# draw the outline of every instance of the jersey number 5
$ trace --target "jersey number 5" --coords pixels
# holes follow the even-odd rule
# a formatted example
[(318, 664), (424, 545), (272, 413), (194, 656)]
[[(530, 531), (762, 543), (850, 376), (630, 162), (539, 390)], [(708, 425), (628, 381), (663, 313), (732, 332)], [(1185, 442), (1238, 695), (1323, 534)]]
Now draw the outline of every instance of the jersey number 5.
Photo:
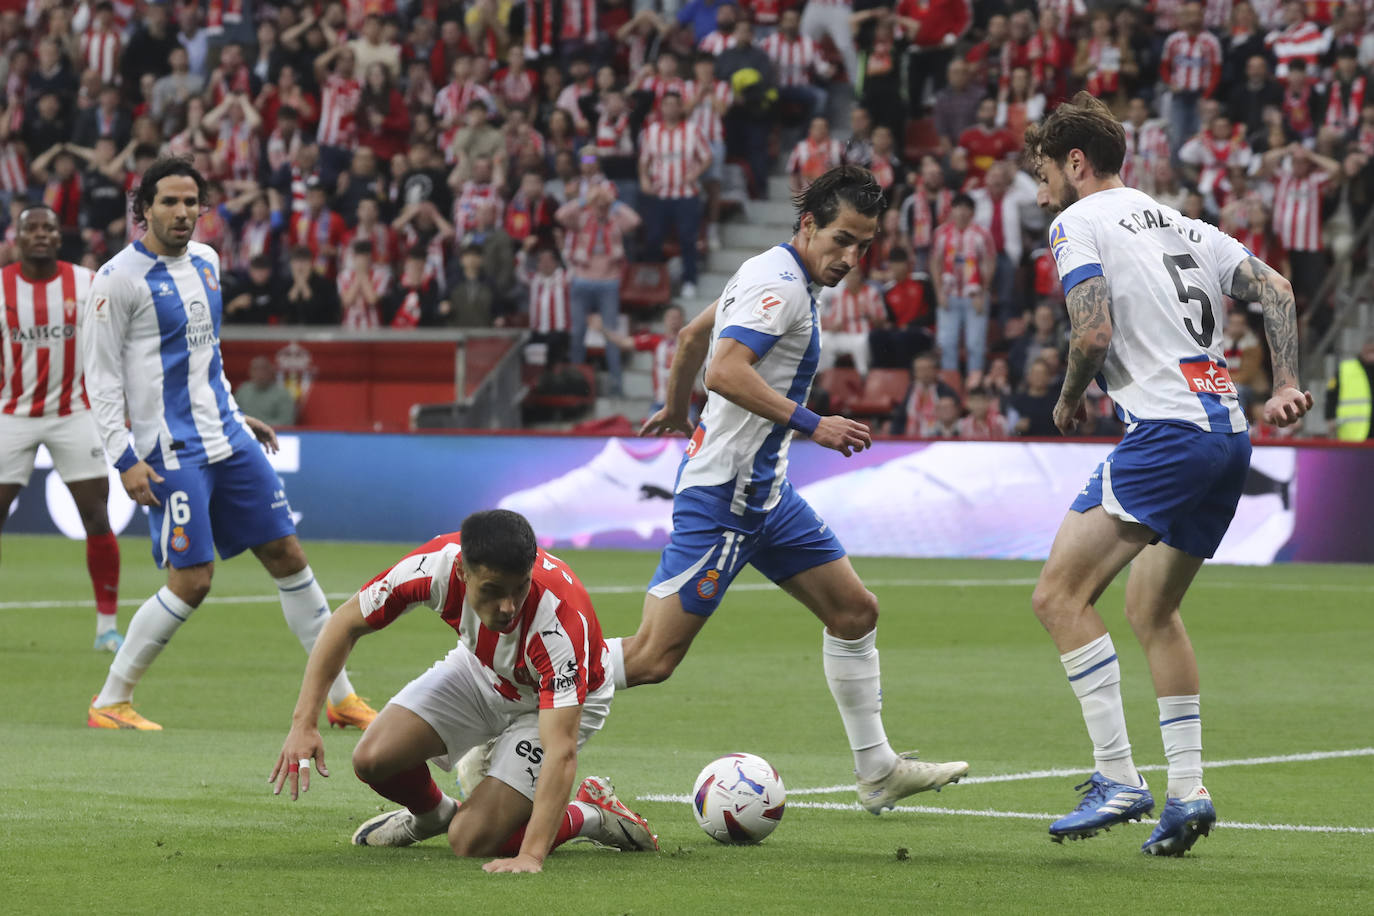
[(1192, 255), (1187, 253), (1178, 255), (1164, 254), (1163, 261), (1173, 281), (1180, 302), (1186, 304), (1195, 299), (1201, 304), (1202, 329), (1200, 333), (1189, 316), (1184, 316), (1184, 323), (1187, 330), (1200, 347), (1208, 349), (1214, 336), (1216, 321), (1212, 304), (1205, 291), (1195, 286), (1186, 286), (1180, 271), (1184, 269), (1196, 269), (1198, 265)]

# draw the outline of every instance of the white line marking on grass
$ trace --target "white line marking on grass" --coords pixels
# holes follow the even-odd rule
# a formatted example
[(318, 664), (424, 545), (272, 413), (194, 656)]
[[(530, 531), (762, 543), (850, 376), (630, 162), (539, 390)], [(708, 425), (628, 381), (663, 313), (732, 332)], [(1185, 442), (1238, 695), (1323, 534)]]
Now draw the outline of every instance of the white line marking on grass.
[[(1310, 752), (1285, 755), (1276, 755), (1204, 762), (1205, 769), (1260, 765), (1357, 757), (1374, 756), (1374, 746), (1354, 749)], [(1056, 768), (1015, 773), (965, 777), (960, 781), (961, 785), (1023, 781), (1047, 778), (1064, 778), (1088, 775), (1093, 771), (1080, 768)], [(855, 790), (854, 783), (788, 790), (789, 796), (823, 795)], [(1168, 768), (1163, 765), (1145, 765), (1136, 768), (1141, 771), (1164, 771)]]
[[(1049, 821), (1057, 820), (1062, 815), (1046, 813), (1007, 811), (990, 809), (951, 808), (900, 805), (893, 808), (894, 812), (925, 814)], [(1374, 827), (1277, 824), (1219, 821), (1216, 828), (1266, 831), (1374, 835)], [(786, 807), (802, 809), (834, 811), (864, 811), (857, 803), (823, 802), (789, 802)], [(637, 795), (637, 801), (690, 803), (692, 797), (685, 795), (663, 794)], [(1141, 822), (1148, 825), (1158, 824), (1157, 819), (1145, 819)]]

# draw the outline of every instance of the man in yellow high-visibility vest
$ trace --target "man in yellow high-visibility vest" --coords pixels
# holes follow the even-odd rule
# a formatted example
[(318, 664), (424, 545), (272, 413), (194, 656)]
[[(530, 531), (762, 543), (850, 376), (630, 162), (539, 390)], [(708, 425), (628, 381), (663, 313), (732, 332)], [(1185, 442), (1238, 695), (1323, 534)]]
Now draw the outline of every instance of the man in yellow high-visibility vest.
[(1357, 356), (1341, 360), (1336, 374), (1328, 383), (1325, 414), (1328, 424), (1328, 435), (1343, 441), (1362, 441), (1374, 438), (1374, 423), (1370, 423), (1374, 406), (1374, 337), (1369, 337)]

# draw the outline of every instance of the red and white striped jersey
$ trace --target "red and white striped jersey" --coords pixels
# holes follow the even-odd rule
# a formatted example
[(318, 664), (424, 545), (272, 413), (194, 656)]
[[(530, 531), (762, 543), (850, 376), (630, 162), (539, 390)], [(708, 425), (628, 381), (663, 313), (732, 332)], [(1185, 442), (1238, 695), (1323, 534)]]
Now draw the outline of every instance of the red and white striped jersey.
[(434, 108), (435, 117), (440, 125), (448, 125), (461, 122), (466, 111), (473, 101), (480, 101), (491, 111), (495, 109), (495, 101), (490, 91), (483, 85), (470, 81), (462, 83), (449, 83), (436, 93)]
[(1321, 217), (1321, 204), (1322, 190), (1329, 180), (1327, 173), (1315, 168), (1304, 177), (1297, 176), (1291, 169), (1291, 164), (1285, 164), (1275, 178), (1275, 192), (1273, 212), (1273, 225), (1281, 245), (1288, 251), (1312, 252), (1322, 250)]
[(357, 329), (377, 328), (380, 324), (378, 302), (389, 293), (392, 272), (389, 266), (373, 263), (367, 276), (374, 296), (372, 301), (352, 289), (358, 273), (351, 267), (346, 267), (340, 271), (337, 282), (342, 309), (342, 326)]
[(26, 192), (28, 184), (26, 164), (19, 144), (13, 141), (6, 141), (0, 144), (0, 191), (12, 193), (19, 192)]
[(899, 223), (902, 233), (908, 238), (912, 249), (928, 248), (932, 244), (935, 227), (947, 219), (952, 205), (953, 193), (950, 189), (941, 189), (933, 193), (922, 183), (903, 203), (899, 212)]
[(806, 86), (812, 84), (812, 72), (826, 78), (832, 70), (813, 40), (803, 35), (787, 40), (780, 32), (775, 32), (759, 44), (773, 64), (778, 85), (784, 88)]
[(83, 34), (81, 40), (81, 53), (86, 69), (94, 71), (100, 75), (101, 82), (107, 84), (117, 83), (119, 74), (119, 61), (122, 43), (119, 32), (90, 30)]
[(1058, 34), (1065, 38), (1069, 37), (1072, 26), (1086, 17), (1087, 12), (1084, 0), (1038, 0), (1037, 7), (1042, 12), (1047, 9), (1051, 9), (1057, 14)]
[(667, 92), (672, 91), (678, 93), (682, 98), (685, 106), (687, 99), (686, 81), (678, 77), (666, 79), (654, 74), (643, 78), (634, 86), (634, 90), (651, 92), (654, 98), (653, 107), (653, 118), (657, 119), (662, 98)]
[(444, 236), (436, 232), (425, 238), (410, 224), (406, 224), (401, 233), (405, 250), (409, 251), (419, 244), (424, 243), (426, 258), (422, 280), (426, 283), (433, 282), (441, 293), (446, 290), (446, 269), (447, 248)]
[(882, 320), (886, 315), (886, 309), (880, 294), (872, 284), (864, 283), (853, 289), (847, 283), (826, 291), (822, 300), (822, 330), (830, 333), (867, 334), (873, 322)]
[(677, 336), (646, 332), (634, 335), (633, 342), (637, 352), (650, 351), (652, 356), (652, 376), (653, 398), (655, 404), (665, 404), (667, 396), (667, 384), (677, 346)]
[(492, 183), (480, 183), (474, 180), (467, 180), (462, 186), (460, 192), (454, 202), (453, 213), (453, 222), (456, 238), (460, 240), (472, 229), (476, 226), (478, 205), (488, 201), (494, 208), (499, 222), (500, 217), (504, 212), (505, 203), (500, 197), (499, 188)]
[(239, 230), (235, 247), (236, 261), (239, 266), (247, 266), (254, 257), (270, 255), (272, 239), (274, 234), (271, 219), (255, 220), (249, 218)]
[(1264, 39), (1276, 61), (1275, 75), (1279, 78), (1286, 77), (1289, 62), (1296, 59), (1302, 59), (1307, 63), (1309, 73), (1313, 72), (1321, 56), (1326, 50), (1321, 28), (1313, 22), (1304, 22), (1271, 33)]
[(533, 71), (526, 69), (518, 73), (506, 68), (497, 73), (494, 79), (496, 94), (508, 107), (523, 107), (529, 104), (537, 86), (537, 80)]
[(701, 193), (696, 179), (689, 179), (689, 172), (699, 171), (711, 158), (708, 142), (698, 127), (683, 121), (672, 127), (661, 121), (656, 121), (648, 126), (642, 134), (640, 146), (640, 163), (649, 177), (653, 195), (662, 198), (681, 198), (694, 197)]
[[(688, 122), (697, 127), (709, 143), (724, 143), (722, 118), (716, 108), (716, 103), (727, 109), (733, 102), (733, 92), (729, 83), (722, 80), (712, 80), (708, 92), (702, 96), (695, 107), (688, 113)], [(689, 102), (701, 91), (696, 80), (686, 82), (684, 101)]]
[(737, 46), (738, 42), (733, 35), (714, 30), (703, 37), (697, 47), (698, 51), (718, 57), (726, 50), (732, 49)]
[(1122, 181), (1127, 186), (1151, 193), (1155, 184), (1155, 168), (1159, 163), (1169, 161), (1171, 154), (1166, 124), (1162, 119), (1144, 121), (1139, 127), (1129, 120), (1121, 122), (1126, 138), (1126, 151), (1121, 172)]
[(563, 268), (559, 266), (552, 274), (546, 275), (535, 272), (528, 275), (530, 330), (540, 333), (565, 332), (570, 330), (569, 276)]
[(0, 414), (29, 417), (64, 416), (90, 407), (84, 384), (81, 351), (77, 345), (77, 334), (94, 274), (89, 269), (59, 260), (56, 277), (45, 281), (31, 281), (23, 276), (19, 262), (0, 269), (0, 309), (4, 322), (4, 341), (0, 348)]
[[(279, 127), (271, 132), (268, 138), (266, 147), (269, 170), (274, 172), (292, 160), (304, 142), (303, 134), (299, 131), (295, 131), (289, 139), (283, 135)], [(302, 204), (304, 200), (303, 194), (301, 198)]]
[(459, 532), (436, 537), (366, 584), (357, 595), (365, 621), (379, 630), (416, 606), (424, 605), (438, 612), (441, 619), (458, 633), (461, 643), (474, 654), (489, 677), (495, 709), (513, 714), (534, 710), (577, 706), (608, 680), (605, 663), (606, 648), (599, 622), (585, 588), (563, 561), (541, 550), (536, 556), (529, 594), (508, 629), (499, 633), (486, 627), (466, 602), (466, 585), (461, 576), (461, 548)]
[(361, 85), (358, 80), (343, 77), (337, 74), (330, 74), (323, 84), (321, 91), (322, 98), (320, 119), (317, 131), (317, 140), (321, 146), (348, 147), (354, 143), (356, 135), (355, 113), (361, 93)]
[(984, 276), (984, 266), (996, 251), (990, 232), (973, 221), (962, 231), (951, 221), (943, 224), (936, 229), (930, 254), (930, 269), (946, 296), (968, 297), (982, 291), (992, 279)]
[(1327, 102), (1325, 125), (1343, 133), (1359, 128), (1362, 108), (1365, 102), (1366, 86), (1366, 77), (1359, 75), (1347, 85), (1338, 79), (1332, 79), (1328, 85), (1326, 94)]
[(807, 137), (801, 140), (793, 150), (789, 157), (786, 168), (787, 173), (799, 176), (808, 184), (832, 168), (843, 163), (843, 146), (839, 140), (832, 138), (817, 144)]
[(342, 263), (345, 270), (352, 266), (354, 242), (365, 241), (372, 243), (374, 264), (392, 269), (399, 262), (400, 254), (396, 233), (387, 223), (377, 222), (369, 229), (360, 224), (346, 234), (343, 245), (344, 252)]
[(992, 406), (983, 416), (970, 415), (960, 419), (957, 424), (958, 438), (973, 441), (987, 441), (1002, 440), (1008, 438), (1006, 418)]
[(212, 160), (216, 165), (221, 177), (237, 181), (256, 179), (261, 153), (261, 146), (256, 130), (246, 121), (234, 124), (226, 118), (219, 126)]
[(790, 0), (745, 0), (739, 5), (750, 13), (753, 23), (757, 26), (776, 26), (780, 20), (781, 13), (785, 7), (789, 8), (794, 5)]
[(633, 155), (634, 151), (633, 136), (629, 129), (629, 112), (623, 112), (620, 116), (613, 118), (603, 112), (598, 118), (593, 139), (598, 151), (603, 154), (626, 156)]
[[(347, 229), (345, 221), (336, 213), (326, 209), (313, 219), (308, 210), (293, 214), (289, 222), (288, 241), (291, 246), (304, 245), (310, 248), (313, 256), (313, 267), (326, 277), (332, 279), (336, 276), (338, 266), (337, 255)], [(336, 254), (331, 255), (327, 250), (332, 248)]]
[(1222, 48), (1217, 38), (1209, 32), (1202, 31), (1196, 36), (1190, 36), (1183, 30), (1170, 34), (1163, 46), (1160, 68), (1160, 79), (1173, 89), (1198, 92), (1210, 97), (1220, 81), (1222, 59)]

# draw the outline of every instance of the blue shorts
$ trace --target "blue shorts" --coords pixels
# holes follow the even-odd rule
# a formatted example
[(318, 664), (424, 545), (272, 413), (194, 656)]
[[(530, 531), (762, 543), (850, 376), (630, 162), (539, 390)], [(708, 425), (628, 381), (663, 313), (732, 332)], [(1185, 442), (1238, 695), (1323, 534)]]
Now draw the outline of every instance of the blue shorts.
[(170, 470), (162, 467), (156, 451), (147, 459), (164, 481), (151, 487), (161, 505), (149, 508), (149, 519), (153, 557), (160, 568), (169, 563), (177, 569), (213, 561), (216, 547), (222, 559), (229, 559), (247, 549), (296, 533), (283, 483), (260, 448), (255, 445), (218, 462), (198, 464)]
[(1071, 507), (1080, 513), (1100, 504), (1111, 516), (1143, 525), (1155, 532), (1159, 540), (1194, 557), (1209, 558), (1215, 554), (1232, 519), (1241, 496), (1249, 468), (1251, 444), (1247, 433), (1207, 433), (1194, 427), (1162, 422), (1141, 422), (1126, 435), (1094, 473)]
[(734, 578), (747, 562), (776, 584), (805, 571), (847, 555), (832, 531), (790, 484), (785, 484), (778, 505), (769, 512), (737, 516), (730, 512), (729, 502), (693, 487), (675, 495), (672, 534), (649, 586), (649, 594), (662, 598), (677, 593), (685, 611), (702, 616), (711, 616)]

